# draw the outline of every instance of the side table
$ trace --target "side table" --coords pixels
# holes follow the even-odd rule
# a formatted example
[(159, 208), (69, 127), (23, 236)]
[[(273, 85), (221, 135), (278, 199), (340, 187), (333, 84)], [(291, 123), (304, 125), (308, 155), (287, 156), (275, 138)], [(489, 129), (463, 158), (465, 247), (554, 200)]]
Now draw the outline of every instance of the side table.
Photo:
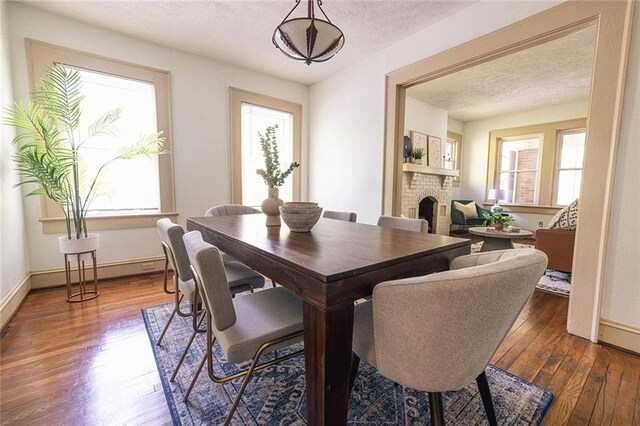
[[(67, 288), (67, 302), (76, 303), (96, 298), (99, 294), (98, 287), (97, 273), (96, 250), (74, 253), (65, 253), (65, 272)], [(92, 262), (93, 274), (93, 290), (87, 290), (87, 283), (85, 259), (89, 255)], [(72, 287), (72, 267), (71, 262), (74, 258), (77, 262), (78, 280), (78, 291), (74, 293)]]

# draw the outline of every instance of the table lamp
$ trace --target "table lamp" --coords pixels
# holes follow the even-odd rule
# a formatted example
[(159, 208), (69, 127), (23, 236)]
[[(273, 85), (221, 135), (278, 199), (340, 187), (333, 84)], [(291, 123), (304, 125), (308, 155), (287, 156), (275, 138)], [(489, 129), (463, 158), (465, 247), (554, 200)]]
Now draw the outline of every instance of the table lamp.
[(495, 204), (491, 207), (491, 211), (492, 211), (497, 208), (500, 208), (499, 204), (499, 200), (504, 199), (504, 191), (501, 189), (489, 189), (487, 199), (490, 201), (494, 200)]

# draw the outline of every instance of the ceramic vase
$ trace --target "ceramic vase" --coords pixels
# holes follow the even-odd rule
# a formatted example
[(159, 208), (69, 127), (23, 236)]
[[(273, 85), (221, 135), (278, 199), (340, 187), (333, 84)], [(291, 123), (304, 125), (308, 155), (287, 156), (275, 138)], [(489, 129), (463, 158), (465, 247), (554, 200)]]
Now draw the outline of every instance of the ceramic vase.
[(269, 187), (268, 190), (268, 198), (263, 201), (261, 205), (262, 212), (267, 216), (266, 222), (266, 226), (281, 226), (280, 216), (280, 212), (279, 207), (283, 205), (283, 200), (279, 199), (279, 188), (276, 187), (274, 188)]
[(494, 225), (494, 229), (497, 231), (503, 231), (504, 229), (504, 224), (502, 223), (496, 222)]

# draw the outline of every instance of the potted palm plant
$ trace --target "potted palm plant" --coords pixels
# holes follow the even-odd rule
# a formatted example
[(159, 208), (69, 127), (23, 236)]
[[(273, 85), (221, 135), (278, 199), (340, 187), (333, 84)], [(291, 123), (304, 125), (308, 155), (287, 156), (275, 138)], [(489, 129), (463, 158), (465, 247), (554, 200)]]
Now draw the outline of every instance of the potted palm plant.
[(280, 226), (280, 214), (279, 207), (284, 203), (279, 197), (279, 189), (284, 183), (286, 179), (300, 164), (294, 161), (290, 164), (286, 170), (282, 171), (280, 167), (279, 151), (277, 146), (276, 133), (277, 125), (267, 127), (265, 134), (258, 132), (265, 161), (265, 168), (257, 169), (256, 173), (263, 178), (268, 187), (268, 198), (263, 201), (261, 206), (262, 211), (267, 215), (266, 226)]
[(81, 153), (84, 143), (91, 138), (108, 134), (117, 135), (116, 123), (122, 112), (121, 108), (109, 111), (89, 126), (86, 134), (80, 134), (79, 125), (82, 112), (82, 83), (80, 74), (75, 70), (59, 64), (45, 70), (45, 76), (37, 86), (30, 102), (25, 106), (19, 101), (5, 109), (3, 118), (6, 124), (16, 127), (19, 131), (12, 143), (18, 147), (14, 159), (19, 173), (24, 179), (15, 186), (30, 184), (38, 186), (25, 196), (44, 195), (61, 207), (66, 223), (66, 235), (59, 238), (60, 253), (78, 253), (98, 249), (100, 236), (88, 232), (86, 219), (92, 201), (98, 192), (100, 174), (114, 161), (131, 159), (141, 156), (156, 155), (163, 152), (164, 139), (161, 132), (141, 136), (138, 141), (117, 151), (113, 157), (109, 158), (96, 170), (90, 170), (84, 165)]

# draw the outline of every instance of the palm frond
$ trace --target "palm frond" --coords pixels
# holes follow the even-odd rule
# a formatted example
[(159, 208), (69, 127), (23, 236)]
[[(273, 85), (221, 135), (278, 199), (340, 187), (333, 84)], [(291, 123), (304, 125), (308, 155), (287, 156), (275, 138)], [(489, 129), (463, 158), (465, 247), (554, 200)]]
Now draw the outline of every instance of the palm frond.
[(96, 136), (103, 135), (116, 135), (117, 130), (113, 124), (120, 118), (123, 109), (119, 107), (107, 113), (98, 119), (92, 124), (89, 126), (88, 133), (89, 138)]
[(123, 160), (127, 160), (142, 156), (150, 156), (165, 153), (164, 146), (165, 138), (162, 137), (162, 132), (154, 133), (146, 135), (142, 135), (137, 142), (128, 146), (120, 148), (116, 153), (114, 160), (118, 159)]
[(40, 82), (34, 95), (34, 99), (44, 108), (48, 115), (54, 118), (61, 123), (65, 127), (67, 131), (72, 131), (77, 128), (81, 114), (81, 104), (83, 97), (81, 93), (82, 84), (80, 75), (78, 71), (68, 68), (61, 64), (57, 64), (54, 67), (45, 69), (45, 78)]
[(17, 165), (17, 171), (27, 178), (14, 186), (19, 186), (32, 183), (41, 185), (41, 187), (29, 193), (28, 195), (35, 195), (44, 194), (58, 204), (62, 204), (66, 203), (69, 197), (68, 186), (68, 177), (71, 172), (72, 162), (68, 161), (61, 162), (52, 159), (46, 152), (42, 153), (35, 147), (28, 149), (21, 149), (14, 155), (14, 159)]

